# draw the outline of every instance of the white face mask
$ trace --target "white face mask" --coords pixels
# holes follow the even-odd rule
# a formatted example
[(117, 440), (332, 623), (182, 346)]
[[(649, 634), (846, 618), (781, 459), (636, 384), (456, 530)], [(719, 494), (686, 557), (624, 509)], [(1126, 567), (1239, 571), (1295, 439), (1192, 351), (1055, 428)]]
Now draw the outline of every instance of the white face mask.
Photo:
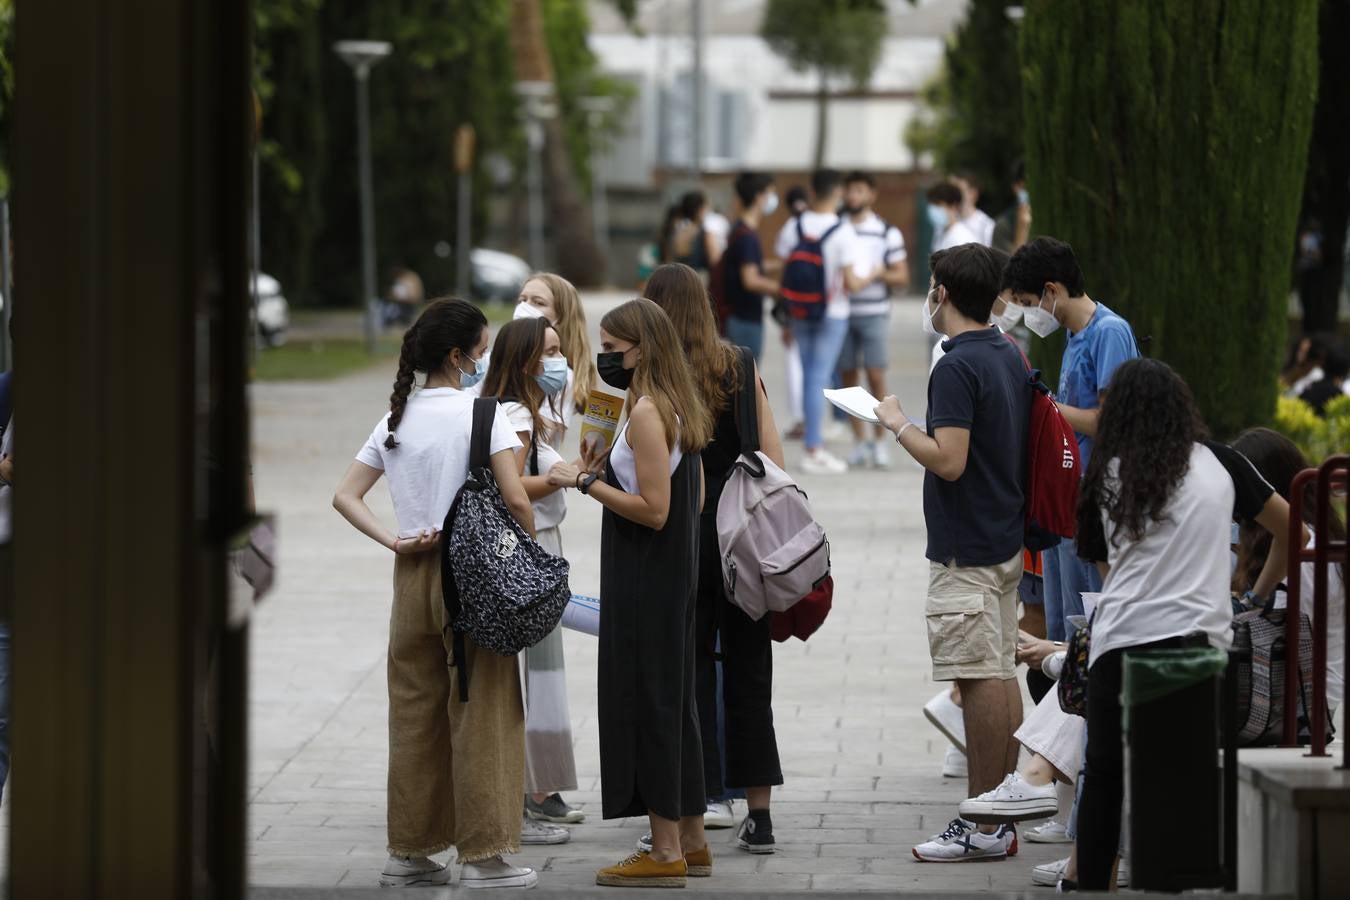
[(544, 310), (526, 301), (520, 301), (514, 310), (513, 319), (528, 319), (541, 318), (545, 316)]
[[(1005, 332), (1009, 332), (1023, 319), (1024, 308), (1010, 302), (1003, 301), (1004, 311), (1000, 314), (991, 312), (991, 323), (997, 325)], [(996, 299), (995, 306), (1001, 301)]]
[(763, 205), (763, 215), (772, 215), (778, 209), (779, 203), (778, 195), (774, 192), (769, 194), (766, 198)]
[(1047, 337), (1060, 327), (1060, 323), (1054, 315), (1054, 311), (1057, 307), (1058, 298), (1056, 298), (1050, 311), (1043, 310), (1041, 304), (1044, 298), (1043, 292), (1037, 306), (1024, 308), (1023, 322), (1031, 332), (1041, 338)]
[(932, 336), (940, 336), (940, 332), (935, 328), (934, 319), (942, 301), (929, 312), (929, 304), (938, 289), (935, 288), (928, 293), (925, 299), (922, 310), (922, 329), (925, 334)]

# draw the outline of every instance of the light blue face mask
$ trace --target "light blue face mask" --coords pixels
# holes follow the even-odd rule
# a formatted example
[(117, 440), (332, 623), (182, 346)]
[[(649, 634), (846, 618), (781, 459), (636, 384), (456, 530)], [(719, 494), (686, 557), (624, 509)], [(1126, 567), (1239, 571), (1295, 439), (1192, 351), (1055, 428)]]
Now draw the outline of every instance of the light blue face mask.
[(763, 207), (763, 211), (764, 215), (772, 215), (778, 209), (779, 203), (779, 199), (777, 193), (772, 191), (766, 198)]
[(559, 356), (542, 358), (543, 372), (534, 376), (537, 383), (547, 396), (554, 396), (564, 389), (567, 383), (569, 367), (565, 357)]
[(1029, 205), (1029, 192), (1024, 188), (1017, 191), (1017, 201), (1019, 205)]
[(927, 213), (934, 229), (939, 232), (944, 231), (948, 226), (948, 216), (946, 211), (942, 206), (930, 205), (927, 208)]
[(466, 373), (461, 370), (459, 374), (461, 390), (467, 390), (479, 384), (485, 376), (488, 370), (488, 359), (486, 353), (484, 356), (474, 361), (476, 370), (472, 373)]

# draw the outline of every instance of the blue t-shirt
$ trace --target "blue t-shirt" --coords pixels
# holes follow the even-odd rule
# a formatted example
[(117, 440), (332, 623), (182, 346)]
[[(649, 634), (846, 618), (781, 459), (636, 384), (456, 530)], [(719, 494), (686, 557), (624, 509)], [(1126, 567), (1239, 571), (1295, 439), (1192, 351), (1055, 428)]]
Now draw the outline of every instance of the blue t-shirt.
[(968, 567), (1003, 564), (1022, 550), (1024, 529), (1024, 485), (1031, 393), (1020, 351), (997, 327), (964, 333), (942, 344), (945, 354), (932, 370), (928, 387), (928, 435), (933, 436), (937, 427), (958, 427), (970, 430), (969, 452), (963, 474), (951, 483), (928, 471), (924, 480), (924, 509), (928, 538), (926, 557), (937, 562)]
[(763, 321), (763, 294), (745, 289), (742, 281), (741, 268), (744, 264), (752, 264), (763, 274), (763, 258), (761, 242), (758, 233), (743, 221), (738, 221), (733, 228), (725, 254), (724, 272), (726, 301), (733, 317), (758, 323)]
[[(1099, 394), (1106, 389), (1117, 368), (1126, 361), (1140, 356), (1133, 332), (1129, 324), (1099, 301), (1087, 326), (1078, 333), (1071, 333), (1062, 360), (1060, 380), (1056, 398), (1059, 402), (1081, 409), (1096, 409), (1099, 405)], [(1087, 468), (1094, 442), (1091, 437), (1077, 433), (1083, 471)]]

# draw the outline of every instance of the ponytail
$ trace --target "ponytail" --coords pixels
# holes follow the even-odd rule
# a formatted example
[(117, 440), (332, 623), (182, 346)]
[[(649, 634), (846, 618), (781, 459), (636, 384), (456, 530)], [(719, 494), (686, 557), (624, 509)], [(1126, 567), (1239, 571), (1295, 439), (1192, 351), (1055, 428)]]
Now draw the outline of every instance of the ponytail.
[(393, 391), (390, 397), (390, 412), (388, 418), (388, 435), (384, 444), (386, 449), (394, 449), (399, 445), (395, 434), (403, 416), (407, 401), (415, 382), (414, 348), (417, 325), (413, 324), (405, 333), (401, 348), (397, 374), (394, 383)]

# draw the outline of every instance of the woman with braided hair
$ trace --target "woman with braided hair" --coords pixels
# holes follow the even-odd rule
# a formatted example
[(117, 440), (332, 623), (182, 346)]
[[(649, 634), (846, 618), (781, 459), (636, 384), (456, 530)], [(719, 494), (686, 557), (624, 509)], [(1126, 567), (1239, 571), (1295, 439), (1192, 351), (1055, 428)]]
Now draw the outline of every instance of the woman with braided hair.
[[(532, 869), (511, 867), (500, 856), (519, 850), (524, 764), (524, 717), (517, 660), (480, 649), (466, 636), (465, 659), (446, 665), (452, 653), (441, 590), (440, 529), (458, 490), (467, 478), (474, 398), (466, 390), (482, 378), (489, 334), (485, 317), (479, 308), (459, 298), (433, 301), (405, 334), (390, 406), (342, 479), (332, 503), (355, 528), (394, 552), (394, 589), (388, 650), (389, 742), (387, 811), (388, 859), (381, 876), (382, 886), (405, 886), (448, 883), (451, 871), (428, 858), (455, 845), (465, 887), (532, 887), (538, 880)], [(521, 444), (503, 410), (497, 410), (490, 440), (490, 467), (512, 516), (533, 536), (535, 523), (514, 452)], [(363, 499), (383, 474), (388, 481), (398, 531), (388, 530)], [(472, 703), (455, 701), (459, 672), (468, 670), (473, 686)], [(418, 372), (426, 375), (422, 386), (415, 384)]]

